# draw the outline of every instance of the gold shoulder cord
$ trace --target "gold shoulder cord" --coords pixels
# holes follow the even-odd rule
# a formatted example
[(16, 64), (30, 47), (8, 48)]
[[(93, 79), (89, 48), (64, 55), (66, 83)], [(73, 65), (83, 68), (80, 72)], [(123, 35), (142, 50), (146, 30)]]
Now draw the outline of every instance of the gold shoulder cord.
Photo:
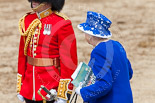
[(25, 26), (24, 28), (25, 25), (24, 24), (25, 18), (27, 15), (23, 16), (19, 21), (19, 31), (21, 35), (22, 36), (26, 37), (27, 36), (24, 48), (24, 55), (27, 56), (27, 49), (30, 41), (32, 37), (32, 35), (35, 31), (36, 28), (39, 27), (39, 34), (37, 35), (40, 35), (40, 31), (42, 27), (42, 24), (40, 20), (38, 19), (33, 20), (31, 24), (29, 26), (25, 32)]
[(58, 13), (56, 10), (54, 13), (59, 16), (63, 18), (65, 20), (69, 20), (69, 19), (66, 15), (62, 13)]

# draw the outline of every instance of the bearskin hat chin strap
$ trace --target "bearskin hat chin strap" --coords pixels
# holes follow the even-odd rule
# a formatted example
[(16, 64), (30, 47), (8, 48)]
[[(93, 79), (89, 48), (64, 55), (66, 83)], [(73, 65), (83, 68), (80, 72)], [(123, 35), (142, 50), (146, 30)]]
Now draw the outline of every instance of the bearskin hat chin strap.
[(33, 0), (27, 0), (31, 3), (31, 7), (34, 12), (37, 12), (39, 8), (43, 7), (45, 4), (44, 2), (40, 2), (40, 5), (36, 6), (38, 7), (33, 8), (32, 3)]
[[(41, 4), (34, 8), (31, 9), (35, 12), (37, 12), (39, 8), (43, 7), (45, 4), (46, 3), (41, 3)], [(31, 3), (31, 5), (32, 5), (32, 4)]]

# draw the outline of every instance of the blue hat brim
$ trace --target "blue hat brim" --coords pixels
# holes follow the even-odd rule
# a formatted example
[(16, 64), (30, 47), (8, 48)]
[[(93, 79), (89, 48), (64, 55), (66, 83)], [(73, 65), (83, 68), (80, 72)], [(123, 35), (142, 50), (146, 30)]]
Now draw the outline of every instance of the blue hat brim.
[(81, 24), (80, 24), (77, 26), (79, 30), (83, 31), (83, 32), (96, 37), (105, 38), (109, 38), (113, 35), (112, 34), (109, 30), (104, 29), (106, 30), (102, 31), (104, 33), (101, 34), (98, 29), (97, 29), (90, 27), (87, 23), (83, 23)]

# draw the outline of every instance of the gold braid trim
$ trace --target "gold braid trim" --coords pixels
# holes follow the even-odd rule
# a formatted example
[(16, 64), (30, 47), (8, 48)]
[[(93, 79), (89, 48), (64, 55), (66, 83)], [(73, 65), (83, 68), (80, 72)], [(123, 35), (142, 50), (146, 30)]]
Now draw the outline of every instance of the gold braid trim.
[(33, 20), (31, 24), (29, 26), (25, 32), (23, 29), (23, 25), (22, 25), (25, 19), (25, 17), (26, 15), (20, 19), (19, 22), (19, 31), (22, 37), (23, 36), (27, 36), (24, 49), (24, 55), (27, 56), (27, 49), (30, 41), (32, 37), (32, 34), (34, 34), (36, 28), (39, 27), (39, 34), (37, 35), (40, 35), (40, 31), (42, 27), (42, 24), (40, 20), (38, 19)]
[[(20, 20), (21, 24), (21, 29), (22, 27), (23, 32), (25, 32), (25, 25), (24, 20), (25, 22), (25, 18), (27, 15), (27, 14), (23, 16)], [(25, 43), (25, 37), (23, 37), (24, 41), (24, 45)]]

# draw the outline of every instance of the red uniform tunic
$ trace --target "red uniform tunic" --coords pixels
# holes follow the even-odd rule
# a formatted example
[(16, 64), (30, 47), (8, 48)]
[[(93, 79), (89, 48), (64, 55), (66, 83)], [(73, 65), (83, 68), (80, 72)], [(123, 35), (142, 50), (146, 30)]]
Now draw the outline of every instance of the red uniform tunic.
[[(27, 29), (34, 19), (39, 18), (42, 24), (42, 28), (40, 31), (40, 35), (38, 35), (38, 29), (36, 28), (27, 49), (27, 55), (34, 58), (54, 58), (59, 57), (60, 59), (60, 73), (59, 70), (54, 66), (49, 66), (45, 67), (37, 66), (30, 65), (27, 61), (27, 56), (24, 55), (25, 37), (21, 36), (20, 44), (19, 48), (18, 69), (18, 74), (22, 76), (22, 81), (21, 79), (22, 84), (20, 92), (20, 94), (26, 98), (31, 100), (40, 101), (42, 100), (41, 96), (37, 93), (41, 85), (45, 86), (48, 89), (56, 89), (58, 88), (59, 80), (62, 79), (70, 79), (72, 74), (76, 68), (77, 64), (77, 54), (76, 41), (73, 29), (70, 20), (66, 20), (62, 17), (59, 15), (55, 13), (47, 14), (47, 17), (44, 13), (43, 19), (40, 14), (32, 13), (34, 14), (28, 14), (25, 18), (25, 22), (24, 20), (25, 26), (25, 30), (28, 30)], [(44, 34), (46, 28), (50, 33), (50, 35)], [(70, 83), (69, 88), (69, 89), (73, 89), (73, 87)], [(43, 91), (40, 92), (45, 96), (47, 94)], [(48, 26), (50, 25), (51, 27)]]

